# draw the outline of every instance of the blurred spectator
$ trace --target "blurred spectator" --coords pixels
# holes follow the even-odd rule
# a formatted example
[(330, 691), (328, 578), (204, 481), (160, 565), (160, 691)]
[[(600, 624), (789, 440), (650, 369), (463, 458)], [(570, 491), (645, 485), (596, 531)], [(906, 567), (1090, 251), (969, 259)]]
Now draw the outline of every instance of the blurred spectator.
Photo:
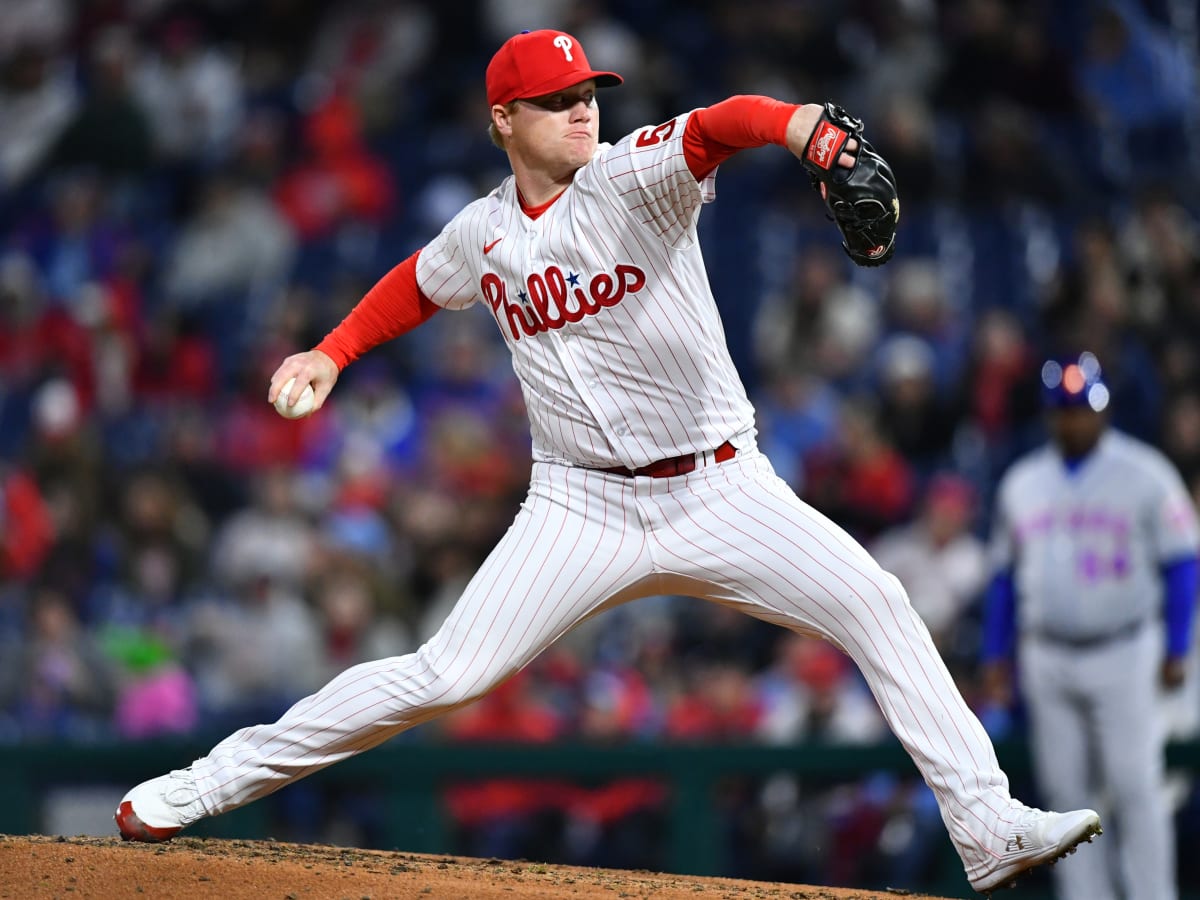
[(198, 402), (215, 395), (219, 384), (215, 338), (203, 325), (199, 317), (172, 310), (161, 310), (155, 315), (146, 317), (140, 324), (136, 361), (132, 375), (133, 389), (140, 403), (155, 409), (187, 401)]
[(43, 326), (46, 304), (39, 273), (32, 257), (26, 252), (10, 251), (0, 258), (0, 356), (4, 361), (5, 379), (0, 389), (9, 394), (26, 390), (41, 376), (46, 374), (45, 368), (53, 358), (46, 345), (48, 337)]
[(75, 112), (78, 99), (69, 61), (54, 54), (53, 48), (45, 44), (26, 42), (0, 54), (0, 120), (6, 124), (0, 134), (0, 197), (23, 182), (37, 170)]
[(27, 580), (37, 573), (50, 548), (55, 536), (55, 532), (49, 509), (36, 482), (25, 472), (0, 463), (0, 580)]
[(181, 581), (188, 581), (202, 570), (203, 560), (210, 538), (209, 523), (183, 484), (171, 470), (149, 468), (131, 473), (121, 486), (117, 501), (119, 505), (120, 551), (131, 566), (137, 559), (137, 554), (144, 549), (159, 548), (166, 554), (168, 564), (177, 569), (175, 576)]
[(333, 236), (341, 226), (351, 223), (378, 226), (395, 211), (395, 185), (391, 174), (383, 160), (373, 153), (363, 138), (359, 113), (351, 100), (344, 95), (334, 94), (319, 104), (303, 121), (303, 156), (282, 175), (275, 192), (276, 202), (303, 242), (310, 242)]
[(437, 44), (437, 22), (427, 5), (403, 0), (368, 0), (331, 8), (324, 18), (316, 36), (308, 68), (308, 77), (323, 87), (348, 96), (362, 113), (366, 127), (391, 123), (404, 105), (411, 102), (406, 82), (424, 67)]
[(1200, 392), (1196, 386), (1173, 397), (1166, 416), (1162, 436), (1162, 450), (1179, 470), (1186, 483), (1194, 483), (1200, 476)]
[(1167, 168), (1176, 168), (1188, 158), (1190, 150), (1184, 125), (1195, 112), (1195, 74), (1183, 47), (1166, 26), (1153, 20), (1142, 5), (1134, 0), (1108, 0), (1094, 4), (1083, 53), (1078, 63), (1078, 76), (1094, 120), (1109, 143), (1106, 149), (1110, 173), (1119, 183), (1155, 175)]
[(1039, 418), (1038, 387), (1034, 373), (1033, 349), (1020, 324), (1013, 314), (1000, 308), (981, 311), (977, 319), (968, 358), (964, 368), (965, 375), (959, 390), (969, 421), (982, 435), (986, 444), (992, 446), (1005, 441), (1025, 430), (1029, 422)]
[(378, 358), (362, 359), (362, 365), (346, 372), (345, 383), (351, 389), (327, 412), (335, 423), (319, 435), (310, 450), (310, 455), (323, 467), (339, 465), (352, 447), (372, 448), (379, 465), (389, 473), (413, 472), (421, 455), (421, 444), (413, 398), (405, 383)]
[(400, 620), (380, 611), (376, 596), (376, 587), (362, 570), (347, 566), (324, 572), (315, 582), (314, 593), (322, 640), (322, 658), (316, 680), (322, 683), (358, 663), (400, 655), (413, 649), (415, 644), (408, 630)]
[(780, 636), (776, 629), (754, 618), (743, 615), (735, 609), (718, 604), (704, 603), (689, 597), (678, 597), (673, 608), (674, 628), (661, 637), (670, 640), (674, 658), (672, 664), (677, 671), (669, 686), (677, 689), (685, 678), (694, 682), (697, 676), (691, 667), (723, 662), (747, 672), (759, 670), (769, 664)]
[(48, 575), (65, 588), (67, 575), (86, 581), (84, 561), (90, 556), (89, 543), (97, 541), (98, 515), (106, 497), (104, 478), (104, 458), (100, 434), (95, 420), (84, 407), (78, 390), (64, 378), (52, 378), (40, 384), (30, 397), (30, 426), (23, 455), (47, 503), (55, 536), (54, 557), (75, 554), (78, 564), (66, 567), (47, 565)]
[(1028, 112), (1039, 111), (1069, 113), (1076, 105), (1072, 75), (1068, 62), (1047, 42), (1045, 24), (1038, 21), (1039, 11), (1037, 5), (1008, 3), (1003, 0), (970, 0), (946, 8), (947, 29), (946, 50), (948, 58), (937, 85), (935, 99), (939, 106), (961, 113), (990, 106), (997, 101), (1006, 101)]
[(958, 411), (940, 388), (933, 351), (924, 339), (910, 334), (896, 334), (884, 341), (877, 352), (879, 371), (878, 378), (879, 422), (881, 430), (898, 452), (920, 472), (927, 472), (936, 466), (947, 462), (958, 421)]
[(166, 294), (180, 307), (217, 317), (208, 321), (208, 327), (219, 334), (224, 329), (235, 329), (246, 317), (246, 302), (278, 286), (294, 258), (295, 238), (288, 223), (261, 192), (224, 174), (215, 174), (204, 183), (195, 213), (185, 224), (164, 268), (163, 281)]
[(882, 533), (871, 546), (871, 553), (883, 567), (901, 580), (915, 609), (929, 629), (944, 658), (951, 659), (962, 655), (953, 644), (961, 632), (961, 616), (979, 600), (988, 575), (984, 543), (972, 532), (977, 510), (977, 499), (971, 483), (951, 473), (940, 473), (931, 480), (925, 491), (916, 520)]
[(75, 308), (75, 316), (84, 329), (91, 348), (91, 379), (94, 394), (93, 400), (98, 415), (105, 419), (127, 412), (132, 408), (133, 375), (137, 354), (138, 311), (135, 298), (129, 294), (106, 284), (93, 282), (83, 286)]
[(1110, 343), (1113, 333), (1127, 326), (1131, 312), (1125, 280), (1117, 250), (1117, 233), (1112, 223), (1102, 218), (1094, 217), (1079, 223), (1074, 230), (1073, 255), (1066, 260), (1056, 280), (1049, 283), (1042, 310), (1042, 317), (1052, 340), (1072, 340), (1080, 331), (1095, 334), (1098, 343)]
[[(935, 4), (919, 3), (870, 3), (860, 5), (860, 14), (866, 10), (862, 50), (867, 51), (857, 60), (862, 67), (858, 75), (863, 106), (862, 115), (868, 122), (882, 122), (896, 102), (911, 113), (913, 104), (931, 95), (945, 61), (945, 47), (937, 33)], [(873, 140), (895, 169), (893, 157), (897, 149), (893, 143)], [(898, 180), (908, 201), (913, 185), (897, 171)], [(913, 126), (920, 131), (922, 122), (916, 121)]]
[(116, 692), (115, 673), (95, 642), (82, 626), (68, 598), (54, 589), (38, 588), (31, 593), (28, 611), (28, 633), (0, 652), (0, 708), (14, 720), (21, 735), (27, 739), (63, 738), (86, 740), (103, 734), (112, 711)]
[(833, 441), (837, 425), (840, 395), (829, 385), (797, 364), (794, 368), (782, 366), (766, 381), (764, 392), (755, 401), (760, 438), (760, 449), (771, 461), (774, 468), (794, 489), (803, 490), (804, 457)]
[(71, 327), (78, 329), (80, 325), (75, 313), (82, 299), (81, 295), (86, 285), (115, 277), (129, 235), (108, 211), (109, 194), (105, 180), (86, 170), (65, 170), (47, 181), (49, 207), (47, 216), (34, 218), (22, 231), (21, 242), (37, 264), (48, 300), (71, 316)]
[(31, 430), (23, 455), (46, 503), (56, 541), (43, 567), (44, 577), (76, 598), (86, 588), (91, 575), (89, 567), (92, 562), (90, 546), (101, 538), (103, 513), (106, 503), (106, 475), (110, 485), (114, 479), (106, 471), (103, 453), (95, 423), (85, 414), (76, 390), (63, 379), (51, 379), (38, 387), (31, 397)]
[(136, 740), (171, 734), (187, 734), (195, 728), (200, 720), (195, 684), (181, 664), (174, 649), (148, 633), (135, 630), (116, 630), (105, 635), (104, 645), (107, 655), (120, 665), (119, 695), (114, 710), (115, 732), (122, 738)]
[(137, 49), (132, 35), (126, 26), (113, 25), (98, 33), (89, 49), (84, 99), (54, 147), (49, 162), (56, 167), (89, 166), (107, 174), (137, 176), (148, 170), (153, 157), (153, 141), (148, 120), (132, 94), (131, 77)]
[(739, 741), (753, 735), (761, 719), (762, 711), (749, 674), (742, 668), (729, 662), (714, 661), (693, 666), (683, 692), (671, 700), (666, 714), (665, 737), (677, 741)]
[(512, 408), (512, 386), (497, 354), (494, 332), (484, 332), (475, 322), (446, 322), (433, 332), (437, 337), (423, 350), (430, 355), (412, 382), (412, 398), (419, 430), (411, 437), (415, 468), (409, 468), (408, 476), (428, 486), (438, 486), (454, 496), (473, 501), (492, 500), (507, 502), (526, 489), (530, 462), (528, 426), (516, 431), (511, 421), (524, 411)]
[(274, 581), (265, 571), (248, 574), (228, 595), (203, 598), (193, 605), (188, 626), (187, 666), (195, 675), (201, 709), (208, 727), (219, 728), (229, 723), (277, 717), (290, 705), (317, 688), (322, 670), (319, 631), (315, 616), (301, 595)]
[(23, 46), (32, 45), (59, 47), (66, 43), (73, 20), (73, 11), (69, 0), (10, 0), (5, 5), (5, 15), (0, 21), (0, 58), (19, 51)]
[(1160, 433), (1164, 398), (1156, 362), (1152, 357), (1145, 330), (1138, 327), (1129, 287), (1117, 251), (1117, 233), (1112, 224), (1092, 218), (1079, 224), (1075, 232), (1076, 253), (1055, 280), (1048, 284), (1040, 313), (1045, 347), (1091, 346), (1104, 367), (1105, 379), (1113, 396), (1113, 422), (1118, 428), (1144, 440), (1155, 440)]
[(269, 108), (254, 108), (246, 111), (238, 132), (233, 141), (233, 156), (227, 165), (229, 171), (240, 183), (269, 195), (288, 163), (287, 131), (290, 121), (281, 111)]
[[(1055, 154), (1052, 146), (1043, 146), (1036, 119), (1024, 107), (1006, 100), (995, 100), (978, 105), (964, 152), (962, 191), (963, 201), (982, 210), (1003, 211), (1017, 204), (1030, 203), (1045, 207), (1064, 202), (1071, 187), (1066, 167), (1073, 162)], [(1032, 167), (1026, 163), (1036, 157), (1040, 164)]]
[(300, 590), (314, 573), (317, 533), (298, 501), (297, 494), (301, 487), (294, 470), (285, 465), (267, 467), (252, 483), (253, 499), (249, 505), (226, 518), (212, 537), (211, 571), (222, 585), (240, 585), (257, 576), (266, 577), (293, 590)]
[(605, 744), (618, 743), (632, 738), (652, 737), (661, 725), (662, 710), (657, 707), (660, 699), (654, 696), (642, 675), (632, 666), (610, 665), (594, 667), (583, 675), (577, 707), (578, 720), (576, 726), (579, 737), (589, 742)]
[[(1148, 190), (1140, 194), (1131, 213), (1115, 234), (1114, 251), (1129, 288), (1131, 317), (1154, 344), (1181, 332), (1192, 342), (1200, 335), (1200, 310), (1196, 309), (1195, 275), (1200, 259), (1200, 231), (1194, 214), (1181, 204), (1178, 197), (1164, 190)], [(1175, 378), (1186, 377), (1185, 372), (1176, 372)]]
[(184, 14), (174, 14), (167, 17), (153, 32), (147, 49), (138, 62), (132, 78), (133, 92), (147, 117), (159, 159), (168, 164), (211, 164), (224, 162), (230, 155), (243, 112), (243, 90), (237, 65), (227, 52), (206, 39), (202, 19)]
[(813, 247), (793, 259), (794, 277), (786, 283), (787, 293), (767, 298), (754, 324), (757, 357), (768, 373), (787, 370), (799, 365), (807, 367), (839, 388), (853, 387), (864, 380), (865, 361), (878, 338), (882, 323), (876, 298), (847, 280), (845, 269), (833, 248)]
[(914, 94), (898, 94), (882, 105), (873, 123), (872, 145), (885, 156), (892, 168), (901, 194), (906, 218), (918, 214), (952, 183), (947, 169), (946, 150), (937, 145), (938, 134), (933, 109), (922, 96)]
[(847, 401), (842, 404), (835, 443), (817, 449), (805, 462), (805, 500), (865, 541), (872, 538), (884, 529), (900, 523), (910, 514), (916, 488), (915, 473), (910, 463), (901, 456), (880, 429), (875, 406), (861, 401)]
[(958, 368), (964, 336), (961, 318), (964, 312), (948, 291), (944, 271), (935, 258), (915, 256), (902, 261), (888, 273), (889, 279), (883, 305), (885, 324), (889, 331), (914, 334), (924, 339), (933, 353), (934, 375), (939, 385), (943, 383), (947, 373)]
[(773, 744), (791, 744), (796, 742), (865, 743), (879, 740), (886, 735), (886, 725), (875, 701), (847, 657), (831, 645), (802, 635), (790, 634), (779, 641), (775, 662), (755, 679), (763, 714), (754, 731), (757, 739)]

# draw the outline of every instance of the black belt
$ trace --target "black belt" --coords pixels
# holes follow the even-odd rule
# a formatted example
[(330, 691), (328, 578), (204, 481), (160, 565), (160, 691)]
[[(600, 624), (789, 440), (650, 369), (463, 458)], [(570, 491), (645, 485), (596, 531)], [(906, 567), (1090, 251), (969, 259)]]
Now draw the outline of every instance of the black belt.
[(1068, 636), (1037, 629), (1031, 633), (1033, 637), (1051, 643), (1065, 646), (1075, 649), (1088, 649), (1097, 647), (1117, 641), (1128, 639), (1140, 633), (1145, 623), (1140, 620), (1125, 625), (1113, 631), (1098, 635), (1081, 637), (1077, 636)]
[[(620, 466), (601, 468), (600, 471), (628, 477), (648, 477), (655, 478), (668, 477), (690, 473), (697, 468), (697, 458), (706, 451), (699, 453), (686, 454), (656, 461), (636, 469), (631, 469)], [(712, 451), (715, 462), (724, 462), (735, 457), (738, 450), (728, 441), (726, 441)]]

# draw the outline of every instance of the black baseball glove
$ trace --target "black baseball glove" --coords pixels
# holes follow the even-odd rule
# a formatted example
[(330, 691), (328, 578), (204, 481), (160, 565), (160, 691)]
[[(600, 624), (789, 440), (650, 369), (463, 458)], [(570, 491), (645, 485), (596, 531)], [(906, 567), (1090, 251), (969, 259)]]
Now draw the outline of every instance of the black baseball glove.
[[(802, 162), (823, 198), (831, 216), (843, 236), (843, 247), (849, 257), (859, 266), (880, 266), (892, 257), (899, 214), (899, 201), (894, 174), (888, 164), (863, 137), (863, 123), (836, 104), (828, 102), (805, 147)], [(859, 143), (854, 166), (848, 170), (838, 165), (838, 158), (852, 136)]]

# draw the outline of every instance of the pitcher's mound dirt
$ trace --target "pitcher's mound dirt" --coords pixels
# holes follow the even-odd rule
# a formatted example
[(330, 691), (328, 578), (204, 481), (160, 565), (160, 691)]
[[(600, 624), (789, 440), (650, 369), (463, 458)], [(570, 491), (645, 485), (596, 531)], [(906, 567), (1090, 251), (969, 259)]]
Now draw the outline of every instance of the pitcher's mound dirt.
[(899, 896), (921, 900), (921, 896), (899, 891), (876, 892), (629, 871), (579, 868), (526, 862), (475, 859), (311, 845), (185, 837), (160, 845), (124, 843), (117, 838), (0, 835), (0, 898), (140, 898), (270, 898), (290, 900), (325, 898), (421, 900), (586, 900), (590, 898), (652, 900), (893, 900)]

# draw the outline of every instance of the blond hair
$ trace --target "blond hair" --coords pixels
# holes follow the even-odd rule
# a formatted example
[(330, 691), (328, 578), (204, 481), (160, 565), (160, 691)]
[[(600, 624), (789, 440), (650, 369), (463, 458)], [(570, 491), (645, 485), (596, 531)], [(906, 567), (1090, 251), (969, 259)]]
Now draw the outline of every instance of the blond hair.
[[(491, 141), (495, 146), (503, 151), (507, 150), (504, 137), (499, 131), (495, 124), (494, 120), (489, 122), (488, 134)], [(517, 101), (514, 100), (504, 105), (506, 112), (511, 116), (517, 108)]]

